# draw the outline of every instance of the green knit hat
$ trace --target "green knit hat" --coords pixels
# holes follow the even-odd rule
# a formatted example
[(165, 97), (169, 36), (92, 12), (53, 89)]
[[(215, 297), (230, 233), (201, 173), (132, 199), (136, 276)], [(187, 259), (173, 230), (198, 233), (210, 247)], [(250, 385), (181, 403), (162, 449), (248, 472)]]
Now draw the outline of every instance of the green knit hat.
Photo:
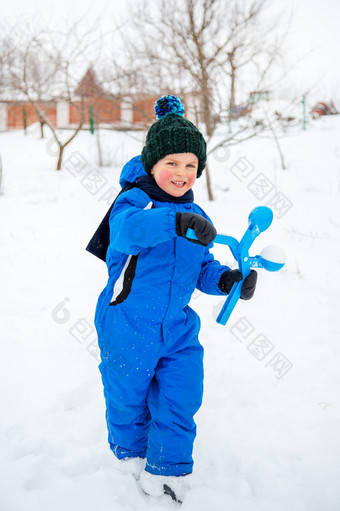
[(202, 135), (195, 125), (183, 117), (184, 113), (184, 108), (180, 100), (175, 96), (163, 96), (155, 103), (155, 112), (158, 120), (152, 124), (147, 133), (146, 142), (141, 155), (141, 161), (146, 172), (150, 174), (152, 167), (160, 160), (169, 154), (186, 153), (192, 153), (196, 155), (198, 159), (198, 166), (197, 177), (200, 177), (206, 165), (206, 143)]

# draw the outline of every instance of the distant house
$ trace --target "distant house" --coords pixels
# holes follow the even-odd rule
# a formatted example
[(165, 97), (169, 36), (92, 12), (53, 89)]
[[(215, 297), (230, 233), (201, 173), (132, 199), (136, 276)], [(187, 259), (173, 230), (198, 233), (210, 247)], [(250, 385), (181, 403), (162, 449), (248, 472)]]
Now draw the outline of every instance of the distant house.
[[(94, 71), (89, 68), (75, 89), (71, 103), (61, 100), (47, 100), (38, 103), (53, 126), (62, 129), (73, 128), (79, 124), (82, 105), (84, 110), (84, 129), (89, 128), (91, 121), (96, 125), (114, 129), (143, 129), (154, 121), (154, 104), (161, 94), (147, 95), (134, 94), (118, 95), (105, 91), (103, 87), (97, 83)], [(0, 131), (6, 131), (12, 129), (21, 129), (41, 121), (33, 106), (28, 101), (18, 97), (10, 98), (3, 93), (4, 98), (0, 98)], [(197, 121), (198, 103), (197, 94), (186, 94), (181, 98), (186, 108), (186, 117), (193, 121)]]
[(271, 99), (271, 95), (270, 91), (266, 90), (256, 90), (258, 91), (254, 91), (250, 92), (249, 96), (249, 100), (248, 102), (249, 104), (254, 105), (260, 101), (265, 100), (263, 101), (268, 101)]

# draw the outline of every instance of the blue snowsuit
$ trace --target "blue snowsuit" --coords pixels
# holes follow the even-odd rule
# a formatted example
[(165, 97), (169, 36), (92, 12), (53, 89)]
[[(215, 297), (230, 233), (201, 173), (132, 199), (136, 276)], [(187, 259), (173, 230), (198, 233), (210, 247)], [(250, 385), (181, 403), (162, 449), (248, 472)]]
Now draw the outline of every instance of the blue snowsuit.
[[(200, 325), (199, 316), (187, 305), (195, 288), (209, 294), (223, 295), (218, 285), (221, 274), (229, 268), (216, 261), (208, 249), (176, 235), (175, 218), (177, 212), (193, 212), (207, 217), (200, 207), (193, 203), (160, 202), (153, 200), (141, 189), (134, 188), (121, 194), (117, 199), (110, 215), (110, 241), (106, 259), (109, 274), (108, 283), (98, 299), (95, 320), (102, 360), (100, 366), (106, 404), (106, 414), (110, 448), (119, 459), (137, 456), (147, 458), (146, 471), (155, 474), (178, 476), (191, 473), (193, 464), (192, 452), (196, 429), (193, 417), (201, 405), (203, 389), (203, 349), (198, 340)], [(122, 171), (120, 183), (132, 182), (145, 172), (138, 156), (126, 164)]]

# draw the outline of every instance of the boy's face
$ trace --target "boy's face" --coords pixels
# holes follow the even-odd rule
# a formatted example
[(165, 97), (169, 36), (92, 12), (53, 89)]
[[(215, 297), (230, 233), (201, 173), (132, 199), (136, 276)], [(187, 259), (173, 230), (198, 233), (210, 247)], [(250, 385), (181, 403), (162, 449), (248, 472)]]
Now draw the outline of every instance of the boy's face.
[(157, 184), (162, 190), (175, 197), (180, 197), (186, 193), (194, 184), (197, 176), (198, 164), (198, 157), (192, 153), (178, 153), (176, 154), (169, 154), (155, 164), (151, 170), (151, 174), (154, 178)]

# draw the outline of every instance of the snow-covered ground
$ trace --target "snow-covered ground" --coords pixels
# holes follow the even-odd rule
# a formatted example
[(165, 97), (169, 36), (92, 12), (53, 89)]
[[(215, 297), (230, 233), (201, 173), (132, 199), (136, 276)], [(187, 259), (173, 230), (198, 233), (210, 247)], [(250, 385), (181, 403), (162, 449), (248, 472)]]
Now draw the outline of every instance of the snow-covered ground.
[[(205, 349), (205, 392), (203, 405), (197, 415), (198, 435), (194, 449), (195, 466), (193, 485), (181, 509), (201, 511), (339, 511), (340, 507), (340, 328), (339, 324), (340, 254), (340, 117), (336, 116), (317, 120), (304, 132), (297, 129), (280, 139), (288, 170), (281, 170), (279, 155), (271, 138), (257, 138), (211, 157), (210, 166), (216, 201), (207, 202), (203, 178), (195, 184), (196, 199), (213, 219), (219, 231), (240, 238), (247, 226), (247, 215), (254, 206), (270, 204), (274, 211), (273, 225), (254, 242), (252, 256), (260, 252), (265, 245), (276, 244), (284, 247), (287, 263), (279, 273), (260, 272), (255, 299), (239, 303), (225, 328), (214, 321), (223, 299), (195, 293), (191, 305), (203, 318), (200, 339)], [(121, 164), (141, 150), (141, 134), (102, 133), (103, 150), (113, 166), (102, 168), (97, 175), (95, 137), (82, 132), (67, 149), (63, 171), (55, 172), (56, 149), (51, 139), (40, 140), (34, 127), (26, 137), (22, 132), (0, 133), (0, 151), (3, 162), (3, 181), (0, 208), (1, 360), (0, 505), (1, 511), (93, 511), (164, 510), (177, 508), (167, 496), (155, 501), (142, 493), (132, 476), (120, 474), (108, 447), (103, 400), (93, 319), (96, 300), (106, 281), (106, 266), (84, 250), (116, 191)], [(235, 266), (228, 250), (216, 245), (216, 258)]]

